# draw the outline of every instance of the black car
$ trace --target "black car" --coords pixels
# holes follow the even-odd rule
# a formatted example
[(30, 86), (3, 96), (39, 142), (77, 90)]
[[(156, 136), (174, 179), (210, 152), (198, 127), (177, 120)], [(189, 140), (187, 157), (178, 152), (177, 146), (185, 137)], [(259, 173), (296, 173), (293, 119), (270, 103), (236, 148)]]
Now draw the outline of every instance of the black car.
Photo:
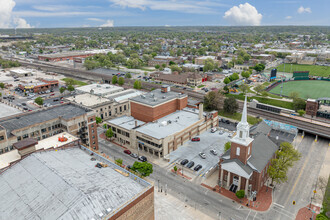
[(26, 103), (22, 103), (23, 107), (24, 106), (28, 105)]
[(148, 159), (144, 156), (141, 156), (137, 159), (143, 162), (146, 162), (147, 160)]
[(26, 107), (24, 107), (23, 110), (30, 110)]
[(58, 97), (57, 99), (53, 99), (53, 102), (59, 101)]
[(186, 165), (189, 161), (187, 159), (183, 159), (185, 160), (182, 160), (180, 164), (182, 165)]
[(198, 164), (198, 165), (194, 167), (195, 172), (196, 171), (199, 171), (202, 167), (202, 165)]
[(194, 162), (192, 161), (190, 161), (187, 165), (188, 168), (192, 168), (194, 166)]

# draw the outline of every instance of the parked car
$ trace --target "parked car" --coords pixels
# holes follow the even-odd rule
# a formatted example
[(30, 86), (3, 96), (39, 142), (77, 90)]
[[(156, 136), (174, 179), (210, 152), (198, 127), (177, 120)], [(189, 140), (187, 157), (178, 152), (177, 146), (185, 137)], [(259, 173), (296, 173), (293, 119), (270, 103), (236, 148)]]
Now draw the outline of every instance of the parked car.
[(141, 156), (137, 159), (143, 162), (146, 162), (147, 160), (148, 159), (144, 156)]
[(192, 161), (191, 161), (185, 166), (189, 168), (190, 168), (194, 166), (194, 162)]
[(57, 99), (53, 99), (53, 102), (59, 101), (58, 97)]
[(206, 159), (206, 157), (205, 153), (200, 152), (199, 155), (202, 159)]
[(126, 149), (125, 151), (124, 149), (124, 153), (130, 155), (131, 153), (131, 151)]
[(198, 137), (194, 137), (194, 139), (193, 137), (191, 141), (196, 142), (200, 141), (200, 138)]
[(211, 149), (210, 152), (211, 154), (216, 155), (217, 155), (217, 151), (213, 149)]
[(50, 96), (54, 96), (56, 94), (53, 93), (51, 94), (50, 95)]
[(26, 107), (23, 107), (23, 110), (30, 110)]
[(26, 103), (22, 103), (23, 107), (24, 106), (28, 105)]
[(231, 132), (228, 136), (230, 139), (232, 136)]
[(186, 165), (189, 161), (187, 159), (183, 159), (185, 160), (182, 160), (180, 164), (182, 165)]
[(139, 157), (138, 156), (138, 155), (134, 153), (133, 153), (129, 155), (132, 157), (135, 158)]
[(212, 128), (211, 129), (211, 133), (214, 133), (218, 130), (216, 129), (218, 128), (214, 127)]
[(194, 169), (195, 171), (199, 171), (202, 167), (203, 166), (199, 164), (195, 166)]

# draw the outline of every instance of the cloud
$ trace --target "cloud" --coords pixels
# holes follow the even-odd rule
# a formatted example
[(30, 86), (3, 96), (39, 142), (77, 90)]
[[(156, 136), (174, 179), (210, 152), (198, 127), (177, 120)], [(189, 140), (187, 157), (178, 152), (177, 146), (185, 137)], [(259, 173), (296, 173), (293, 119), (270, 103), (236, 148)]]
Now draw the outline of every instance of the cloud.
[(0, 0), (0, 28), (12, 28), (14, 23), (14, 26), (15, 24), (17, 28), (31, 28), (31, 26), (23, 19), (18, 17), (14, 17), (13, 15), (13, 11), (12, 11), (16, 4), (14, 0)]
[(112, 20), (107, 20), (106, 23), (103, 24), (99, 27), (114, 27), (114, 21)]
[(290, 20), (288, 19), (292, 19), (292, 16), (286, 16), (285, 19)]
[(103, 22), (104, 20), (105, 19), (93, 18), (87, 18), (86, 20), (92, 21)]
[(306, 13), (311, 13), (311, 11), (312, 13), (311, 8), (307, 7), (309, 8), (305, 8), (302, 6), (300, 7), (299, 7), (297, 11), (299, 14)]
[(237, 7), (238, 6), (234, 6), (227, 11), (225, 13), (224, 18), (229, 21), (230, 24), (235, 25), (239, 25), (246, 26), (244, 25), (252, 26), (256, 26), (260, 25), (262, 18), (262, 14), (258, 13), (257, 9), (253, 6), (248, 3), (244, 3), (246, 4), (241, 4)]

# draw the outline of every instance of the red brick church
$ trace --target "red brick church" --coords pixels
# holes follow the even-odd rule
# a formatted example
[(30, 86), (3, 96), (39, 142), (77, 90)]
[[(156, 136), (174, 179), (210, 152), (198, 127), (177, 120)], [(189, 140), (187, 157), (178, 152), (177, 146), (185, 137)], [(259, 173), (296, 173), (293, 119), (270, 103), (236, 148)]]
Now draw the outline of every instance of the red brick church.
[(245, 195), (250, 196), (252, 191), (258, 192), (266, 182), (268, 177), (267, 172), (271, 159), (274, 158), (276, 150), (278, 149), (277, 145), (264, 133), (259, 133), (254, 138), (250, 137), (250, 127), (247, 121), (247, 101), (245, 97), (245, 101), (241, 121), (238, 123), (236, 135), (231, 140), (231, 148), (220, 157), (219, 166), (219, 185), (234, 193), (241, 189), (245, 190)]

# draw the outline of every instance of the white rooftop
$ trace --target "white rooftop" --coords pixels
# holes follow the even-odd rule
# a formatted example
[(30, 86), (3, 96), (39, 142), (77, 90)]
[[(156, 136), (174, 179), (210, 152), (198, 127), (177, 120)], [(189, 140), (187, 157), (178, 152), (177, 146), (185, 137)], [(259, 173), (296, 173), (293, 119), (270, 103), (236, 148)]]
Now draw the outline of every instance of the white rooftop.
[(129, 98), (131, 98), (135, 97), (139, 95), (145, 94), (146, 93), (138, 90), (132, 89), (127, 89), (129, 90), (125, 90), (112, 94), (108, 95), (105, 97), (113, 100), (117, 102), (123, 102), (128, 101)]
[(3, 103), (0, 103), (0, 118), (3, 118), (17, 114), (21, 113), (23, 112), (18, 109), (13, 107), (12, 107)]
[(157, 139), (161, 139), (174, 134), (183, 130), (190, 126), (199, 121), (199, 117), (198, 112), (194, 113), (190, 111), (180, 110), (182, 111), (177, 111), (171, 114), (159, 119), (155, 122), (150, 122), (144, 125), (137, 129), (136, 130), (141, 133)]
[(27, 70), (19, 68), (20, 69), (11, 69), (10, 72), (20, 74), (24, 74), (31, 73), (31, 70)]
[(10, 163), (11, 163), (20, 159), (21, 159), (21, 156), (19, 154), (17, 149), (14, 149), (14, 150), (7, 152), (3, 154), (0, 154), (0, 170), (10, 165)]
[(91, 90), (93, 90), (93, 93), (96, 95), (106, 95), (118, 92), (123, 90), (125, 89), (121, 87), (108, 84), (92, 84), (84, 86), (83, 86), (76, 88), (76, 91), (80, 93), (91, 93)]
[(137, 122), (137, 126), (143, 125), (145, 122), (138, 120), (131, 116), (123, 116), (107, 121), (110, 123), (118, 126), (123, 128), (127, 130), (130, 130), (134, 128), (135, 126), (135, 122)]
[[(74, 141), (80, 139), (66, 132), (62, 132), (62, 133), (52, 136), (42, 140), (38, 141), (38, 144), (34, 147), (36, 147), (36, 150), (53, 148), (57, 148), (67, 144)], [(62, 141), (64, 142), (59, 141), (59, 137), (62, 137), (67, 138), (67, 141)]]
[(85, 94), (81, 94), (73, 96), (66, 98), (68, 100), (82, 105), (87, 107), (91, 107), (97, 105), (109, 102), (110, 104), (110, 100), (106, 98), (88, 93), (83, 93)]
[(108, 213), (116, 210), (134, 197), (145, 191), (147, 187), (134, 180), (115, 171), (112, 167), (100, 168), (95, 167), (95, 164), (100, 161), (91, 161), (91, 156), (78, 148), (64, 149), (66, 150), (36, 152), (30, 155), (8, 169), (0, 175), (0, 207), (1, 219), (66, 219), (71, 220), (78, 219), (82, 220), (101, 219), (105, 217)]

